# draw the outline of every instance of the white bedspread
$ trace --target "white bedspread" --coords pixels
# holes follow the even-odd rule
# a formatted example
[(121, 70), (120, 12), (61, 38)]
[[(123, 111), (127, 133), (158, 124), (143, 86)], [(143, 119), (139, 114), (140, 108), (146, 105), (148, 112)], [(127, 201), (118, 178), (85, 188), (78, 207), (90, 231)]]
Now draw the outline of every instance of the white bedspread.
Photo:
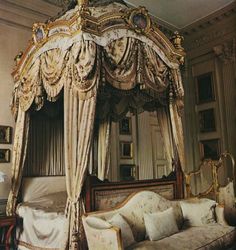
[(18, 215), (23, 218), (23, 230), (20, 234), (20, 238), (19, 249), (64, 249), (67, 242), (68, 228), (68, 224), (64, 214), (65, 205), (67, 196), (66, 192), (59, 192), (57, 193), (49, 194), (30, 201), (19, 204), (17, 211)]

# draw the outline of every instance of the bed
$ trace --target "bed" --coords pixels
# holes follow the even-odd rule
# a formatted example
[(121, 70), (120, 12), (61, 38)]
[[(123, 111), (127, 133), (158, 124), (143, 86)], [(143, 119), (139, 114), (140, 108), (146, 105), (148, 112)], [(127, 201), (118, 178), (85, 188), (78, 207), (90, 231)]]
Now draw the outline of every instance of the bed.
[(57, 177), (40, 177), (24, 178), (21, 191), (22, 198), (22, 202), (17, 205), (17, 215), (21, 218), (23, 223), (19, 229), (19, 249), (36, 249), (37, 247), (47, 249), (64, 249), (67, 244), (68, 226), (68, 222), (64, 213), (67, 197), (65, 182), (65, 177)]
[[(104, 204), (110, 204), (103, 195), (114, 196), (110, 191), (115, 188), (120, 192), (119, 202), (130, 194), (131, 190), (148, 187), (176, 198), (183, 197), (184, 150), (182, 120), (184, 92), (181, 77), (180, 66), (184, 61), (185, 53), (181, 44), (183, 38), (176, 32), (170, 40), (153, 23), (148, 12), (144, 7), (130, 8), (118, 1), (106, 1), (105, 5), (78, 0), (78, 4), (56, 18), (44, 23), (33, 24), (32, 40), (25, 52), (16, 57), (16, 66), (12, 74), (15, 82), (11, 108), (16, 121), (12, 163), (12, 183), (7, 206), (7, 215), (16, 214), (23, 218), (23, 229), (19, 239), (20, 247), (27, 249), (62, 249), (66, 248), (73, 249), (83, 248), (84, 238), (81, 217), (85, 211), (100, 209), (99, 200)], [(169, 161), (174, 163), (171, 175), (161, 179), (119, 184), (104, 182), (109, 171), (111, 123), (119, 121), (129, 111), (135, 113), (146, 111), (155, 111), (160, 119), (160, 126)], [(89, 181), (88, 175), (95, 175), (103, 184)], [(38, 156), (34, 159), (29, 157), (29, 153)], [(44, 140), (45, 144), (36, 144)], [(93, 164), (95, 158), (98, 165)], [(37, 138), (34, 143), (33, 138)]]

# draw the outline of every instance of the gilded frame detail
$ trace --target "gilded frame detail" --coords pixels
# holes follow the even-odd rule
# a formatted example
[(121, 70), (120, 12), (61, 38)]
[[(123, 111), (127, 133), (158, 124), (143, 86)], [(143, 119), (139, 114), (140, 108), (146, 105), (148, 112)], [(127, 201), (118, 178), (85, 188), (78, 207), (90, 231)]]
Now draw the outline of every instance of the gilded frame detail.
[(10, 149), (0, 149), (0, 163), (9, 163), (10, 161)]
[(132, 159), (133, 157), (133, 143), (128, 141), (121, 141), (120, 144), (120, 158), (123, 159)]

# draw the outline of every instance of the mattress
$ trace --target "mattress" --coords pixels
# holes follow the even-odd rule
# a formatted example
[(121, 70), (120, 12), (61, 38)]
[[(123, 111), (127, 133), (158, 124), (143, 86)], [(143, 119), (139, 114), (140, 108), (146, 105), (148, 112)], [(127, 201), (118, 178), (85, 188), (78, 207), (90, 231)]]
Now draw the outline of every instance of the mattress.
[(22, 250), (29, 249), (35, 249), (33, 250), (42, 249), (64, 249), (67, 243), (68, 233), (68, 223), (64, 213), (66, 203), (67, 195), (65, 191), (62, 191), (41, 196), (19, 204), (17, 208), (17, 213), (23, 220), (23, 226), (19, 233), (19, 245), (18, 249)]

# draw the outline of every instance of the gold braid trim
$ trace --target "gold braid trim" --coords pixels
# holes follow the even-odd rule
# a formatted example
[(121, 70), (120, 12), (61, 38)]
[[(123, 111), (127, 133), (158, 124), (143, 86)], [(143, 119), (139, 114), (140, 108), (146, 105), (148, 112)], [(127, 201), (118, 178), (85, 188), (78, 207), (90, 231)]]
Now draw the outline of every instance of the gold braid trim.
[(21, 241), (18, 241), (18, 245), (20, 245), (28, 248), (34, 250), (60, 250), (60, 248), (44, 248), (46, 247), (43, 248), (31, 245), (31, 244)]

